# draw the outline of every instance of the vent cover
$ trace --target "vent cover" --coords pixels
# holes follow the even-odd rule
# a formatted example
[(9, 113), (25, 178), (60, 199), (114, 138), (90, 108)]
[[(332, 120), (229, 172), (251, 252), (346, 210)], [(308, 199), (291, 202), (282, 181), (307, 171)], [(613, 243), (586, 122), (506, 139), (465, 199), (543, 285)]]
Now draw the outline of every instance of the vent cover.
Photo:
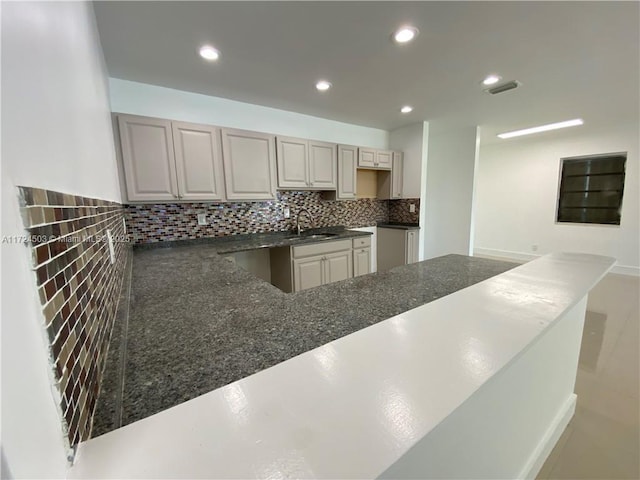
[(483, 90), (486, 92), (492, 94), (497, 94), (501, 93), (517, 88), (521, 84), (517, 81), (510, 81), (500, 85), (490, 88)]

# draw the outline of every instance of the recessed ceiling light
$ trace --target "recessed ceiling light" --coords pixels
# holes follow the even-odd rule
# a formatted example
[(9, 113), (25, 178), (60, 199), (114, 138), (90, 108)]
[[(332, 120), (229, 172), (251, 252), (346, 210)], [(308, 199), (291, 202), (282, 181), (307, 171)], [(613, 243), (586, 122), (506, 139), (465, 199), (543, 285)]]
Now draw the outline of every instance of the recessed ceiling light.
[(393, 38), (396, 43), (403, 44), (407, 43), (411, 41), (418, 35), (419, 31), (418, 29), (412, 26), (403, 26), (394, 32)]
[(404, 114), (412, 112), (413, 108), (412, 106), (407, 105), (405, 106), (404, 106), (400, 109), (401, 113), (405, 113)]
[(566, 121), (560, 122), (519, 130), (498, 134), (497, 136), (502, 139), (506, 139), (519, 136), (542, 132), (558, 129), (575, 126), (583, 125), (583, 119), (573, 119)]
[(486, 86), (491, 85), (493, 85), (499, 82), (502, 78), (501, 76), (493, 74), (491, 74), (487, 76), (482, 80), (482, 84)]
[(323, 80), (321, 80), (316, 83), (316, 88), (317, 90), (322, 92), (326, 91), (330, 89), (332, 85), (329, 81)]
[(218, 59), (220, 55), (219, 51), (213, 47), (209, 45), (205, 45), (200, 48), (199, 52), (200, 56), (207, 60), (213, 61), (218, 60)]

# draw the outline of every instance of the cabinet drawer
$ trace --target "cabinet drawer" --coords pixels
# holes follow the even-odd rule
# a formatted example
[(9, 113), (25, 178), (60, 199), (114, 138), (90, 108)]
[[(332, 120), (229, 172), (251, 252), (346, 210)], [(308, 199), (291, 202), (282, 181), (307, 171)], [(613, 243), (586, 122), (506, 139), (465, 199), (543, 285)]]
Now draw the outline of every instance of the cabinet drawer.
[(371, 237), (372, 236), (368, 235), (366, 236), (358, 237), (353, 239), (353, 248), (356, 249), (356, 248), (369, 247), (371, 244)]
[(351, 240), (347, 239), (348, 240), (328, 241), (324, 241), (317, 243), (307, 245), (292, 247), (292, 257), (297, 258), (313, 255), (319, 255), (344, 250), (350, 250), (352, 246)]

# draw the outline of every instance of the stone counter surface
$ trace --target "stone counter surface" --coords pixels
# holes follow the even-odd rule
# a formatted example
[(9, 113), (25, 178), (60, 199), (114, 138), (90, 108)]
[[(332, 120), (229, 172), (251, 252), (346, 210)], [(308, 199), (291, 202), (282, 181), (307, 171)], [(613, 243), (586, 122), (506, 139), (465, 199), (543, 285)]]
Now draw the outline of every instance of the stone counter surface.
[[(457, 255), (449, 255), (379, 273), (371, 274), (295, 293), (287, 293), (241, 269), (218, 254), (229, 252), (228, 244), (205, 243), (174, 248), (141, 249), (134, 251), (122, 403), (114, 408), (122, 415), (122, 426), (141, 419), (260, 371), (341, 337), (509, 270), (517, 264)], [(118, 428), (115, 419), (100, 419), (101, 428), (93, 436)], [(106, 375), (117, 371), (116, 359), (109, 358)]]

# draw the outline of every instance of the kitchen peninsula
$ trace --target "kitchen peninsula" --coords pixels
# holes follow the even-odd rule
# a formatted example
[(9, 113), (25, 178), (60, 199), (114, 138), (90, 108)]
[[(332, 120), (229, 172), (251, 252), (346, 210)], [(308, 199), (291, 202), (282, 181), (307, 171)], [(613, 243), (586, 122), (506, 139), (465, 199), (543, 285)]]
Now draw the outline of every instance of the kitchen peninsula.
[[(94, 428), (94, 437), (118, 427), (136, 421), (277, 364), (295, 356), (511, 269), (516, 264), (457, 255), (450, 255), (378, 273), (366, 275), (294, 293), (286, 293), (228, 261), (220, 254), (292, 244), (285, 233), (235, 236), (182, 243), (173, 248), (136, 248), (134, 252), (130, 306), (124, 366), (120, 364), (118, 336), (114, 336), (106, 370), (106, 387), (100, 398)], [(369, 237), (367, 232), (343, 230), (334, 239)], [(114, 392), (119, 389), (123, 392), (121, 402)], [(296, 245), (310, 242), (301, 239)]]
[[(176, 361), (174, 390), (187, 389), (203, 365), (221, 365), (241, 377), (252, 372), (240, 370), (249, 363), (259, 371), (269, 361), (289, 360), (82, 444), (68, 478), (534, 478), (575, 411), (574, 385), (588, 292), (616, 262), (610, 257), (565, 253), (551, 254), (509, 270), (510, 265), (456, 255), (447, 256), (288, 295), (263, 282), (259, 284), (218, 256), (214, 246), (198, 246), (136, 253), (134, 308), (148, 309), (137, 332), (156, 342), (146, 346), (162, 364), (141, 380), (151, 383)], [(215, 350), (199, 351), (200, 346), (231, 343), (241, 352), (225, 361)], [(391, 301), (383, 316), (403, 311), (410, 302), (422, 304), (440, 295), (446, 296), (375, 323), (376, 307)], [(158, 384), (146, 391), (148, 399), (172, 395), (171, 384)], [(222, 303), (229, 306), (220, 329), (207, 328)], [(359, 319), (366, 328), (340, 338), (346, 323), (353, 327)], [(508, 271), (476, 283), (480, 278), (501, 269)], [(195, 345), (189, 341), (195, 333), (206, 340)], [(311, 340), (321, 346), (296, 356), (299, 350), (313, 347)], [(446, 295), (445, 289), (475, 284)], [(143, 376), (148, 365), (139, 364)], [(202, 381), (210, 372), (199, 372)], [(172, 279), (163, 285), (162, 275)]]

